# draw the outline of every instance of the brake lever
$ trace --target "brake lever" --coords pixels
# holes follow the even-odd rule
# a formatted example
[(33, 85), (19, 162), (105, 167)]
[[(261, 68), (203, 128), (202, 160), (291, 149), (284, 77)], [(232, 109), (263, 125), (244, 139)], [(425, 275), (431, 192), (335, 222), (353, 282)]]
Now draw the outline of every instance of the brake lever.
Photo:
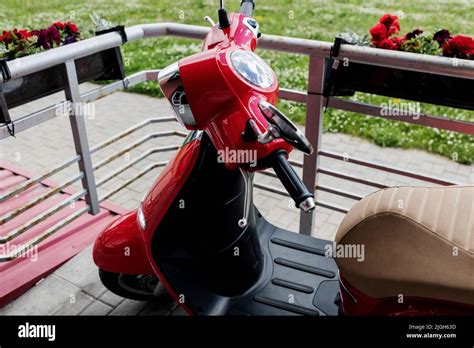
[[(280, 129), (276, 126), (272, 124), (270, 124), (264, 133), (261, 132), (256, 123), (253, 119), (249, 119), (248, 124), (250, 127), (252, 135), (250, 138), (254, 141), (256, 139), (259, 143), (264, 144), (266, 144), (276, 139), (281, 137)], [(243, 134), (244, 138), (248, 137), (244, 130)]]
[(259, 103), (259, 107), (262, 113), (268, 121), (270, 125), (272, 125), (278, 129), (279, 133), (279, 137), (282, 138), (293, 146), (301, 151), (306, 154), (312, 154), (313, 149), (309, 141), (305, 136), (292, 121), (287, 118), (279, 109), (270, 103), (262, 99)]

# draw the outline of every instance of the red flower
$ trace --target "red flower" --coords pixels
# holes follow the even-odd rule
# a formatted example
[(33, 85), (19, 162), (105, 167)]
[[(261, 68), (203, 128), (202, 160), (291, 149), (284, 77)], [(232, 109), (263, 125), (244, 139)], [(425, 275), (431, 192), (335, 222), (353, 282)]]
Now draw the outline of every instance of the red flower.
[(12, 42), (11, 36), (11, 32), (7, 31), (3, 31), (3, 35), (0, 36), (0, 42), (4, 42), (7, 45)]
[(389, 14), (385, 14), (379, 19), (379, 23), (381, 23), (388, 27), (392, 25), (393, 24), (398, 21), (398, 17), (394, 15)]
[(395, 48), (393, 49), (398, 50), (399, 50), (402, 44), (405, 40), (402, 36), (402, 38), (398, 37), (395, 37), (391, 39), (392, 43), (393, 44)]
[[(50, 27), (43, 29), (30, 31), (25, 29), (19, 29), (15, 28), (10, 31), (4, 31), (0, 35), (0, 44), (3, 44), (7, 50), (6, 54), (8, 59), (13, 59), (17, 57), (25, 55), (29, 53), (28, 49), (32, 47), (47, 49), (53, 48), (58, 46), (72, 43), (80, 40), (80, 34), (76, 25), (70, 21), (64, 22), (56, 21)], [(33, 36), (35, 36), (35, 40), (29, 39)]]
[(470, 37), (460, 35), (456, 35), (451, 39), (446, 42), (443, 46), (443, 56), (462, 58), (463, 59), (470, 59), (474, 58), (474, 39)]
[[(379, 19), (379, 23), (374, 26), (370, 29), (370, 33), (372, 38), (372, 42), (375, 47), (380, 47), (380, 45), (385, 39), (389, 39), (391, 35), (399, 33), (400, 27), (397, 16), (389, 14), (386, 14)], [(385, 42), (384, 45), (385, 46), (389, 45), (388, 42)]]
[(31, 32), (25, 29), (21, 30), (16, 30), (15, 28), (14, 33), (20, 40), (28, 40), (31, 36)]
[(389, 35), (393, 34), (397, 34), (399, 32), (400, 28), (397, 16), (389, 14), (386, 14), (379, 19), (379, 23), (383, 24), (387, 29)]
[(73, 34), (74, 33), (78, 33), (78, 29), (77, 25), (71, 22), (67, 22), (66, 24)]
[(386, 39), (382, 40), (378, 45), (378, 48), (393, 50), (395, 50), (395, 46), (391, 40), (392, 39)]
[(382, 41), (383, 40), (388, 38), (388, 36), (386, 28), (382, 23), (378, 23), (370, 29), (370, 33), (372, 38), (372, 42), (376, 45)]
[(41, 47), (45, 49), (49, 49), (54, 47), (54, 44), (59, 45), (61, 42), (60, 31), (59, 33), (58, 29), (53, 25), (46, 29), (36, 30), (32, 31), (32, 35), (37, 36), (37, 41), (35, 45), (37, 47)]
[(3, 35), (0, 36), (0, 42), (4, 43), (7, 49), (9, 48), (8, 45), (11, 44), (19, 46), (25, 45), (27, 40), (31, 37), (31, 33), (27, 30), (19, 30), (15, 28), (11, 31), (3, 31)]
[(403, 42), (403, 39), (399, 37), (394, 37), (396, 38), (388, 38), (383, 40), (379, 43), (378, 48), (393, 50), (398, 50)]
[(56, 27), (57, 29), (62, 30), (65, 28), (65, 24), (61, 22), (58, 21), (58, 22), (53, 23), (52, 25)]

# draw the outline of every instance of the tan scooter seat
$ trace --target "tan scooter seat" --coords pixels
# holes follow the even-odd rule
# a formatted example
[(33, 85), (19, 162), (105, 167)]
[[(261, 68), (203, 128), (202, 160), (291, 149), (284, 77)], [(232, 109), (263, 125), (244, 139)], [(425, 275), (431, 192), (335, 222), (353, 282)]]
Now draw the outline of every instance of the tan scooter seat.
[(364, 259), (361, 263), (355, 258), (335, 258), (342, 276), (353, 286), (373, 298), (391, 297), (401, 295), (431, 298), (464, 303), (474, 304), (474, 186), (451, 186), (447, 187), (396, 187), (378, 191), (364, 198), (353, 207), (345, 217), (338, 230), (335, 241), (336, 244), (364, 244), (365, 252)]

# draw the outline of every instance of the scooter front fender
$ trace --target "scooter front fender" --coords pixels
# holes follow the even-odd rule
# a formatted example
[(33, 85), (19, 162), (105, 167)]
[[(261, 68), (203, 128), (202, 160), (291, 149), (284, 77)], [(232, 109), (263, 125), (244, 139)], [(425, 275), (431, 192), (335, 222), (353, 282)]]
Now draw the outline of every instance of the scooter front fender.
[(136, 219), (136, 210), (123, 216), (116, 220), (103, 231), (101, 233), (96, 240), (93, 249), (93, 259), (98, 268), (109, 272), (131, 274), (138, 274), (153, 275), (154, 273), (147, 256), (143, 238), (140, 234), (141, 232)]

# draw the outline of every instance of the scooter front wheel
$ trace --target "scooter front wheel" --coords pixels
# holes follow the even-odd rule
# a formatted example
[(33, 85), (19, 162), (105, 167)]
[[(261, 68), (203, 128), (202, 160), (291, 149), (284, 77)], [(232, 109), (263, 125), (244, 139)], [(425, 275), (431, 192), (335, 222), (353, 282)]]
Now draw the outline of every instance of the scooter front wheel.
[(136, 275), (110, 272), (99, 269), (99, 275), (102, 282), (107, 289), (119, 296), (134, 300), (165, 304), (174, 302), (173, 300), (165, 290), (159, 288), (159, 280), (156, 276), (150, 275)]

